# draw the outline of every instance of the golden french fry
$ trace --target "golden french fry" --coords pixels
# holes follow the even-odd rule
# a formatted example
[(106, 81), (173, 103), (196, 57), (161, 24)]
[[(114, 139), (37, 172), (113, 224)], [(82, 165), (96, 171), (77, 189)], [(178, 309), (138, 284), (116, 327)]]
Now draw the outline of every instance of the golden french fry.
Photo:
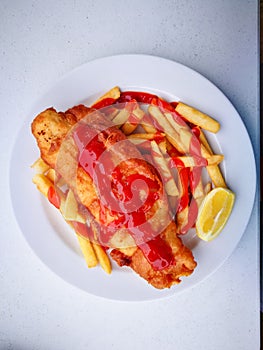
[(153, 133), (157, 133), (157, 129), (154, 126), (147, 123), (143, 121), (142, 121), (141, 125), (146, 132), (147, 133), (151, 134)]
[(164, 156), (167, 156), (166, 140), (167, 139), (163, 139), (165, 140), (159, 142), (158, 145), (158, 146), (160, 150)]
[[(158, 145), (158, 146), (164, 156), (165, 155), (167, 154), (166, 149), (166, 139), (165, 134), (157, 134), (159, 135), (153, 134), (149, 134), (143, 133), (141, 134), (134, 134), (128, 135), (128, 139), (134, 144), (142, 151), (146, 151), (144, 150), (148, 147), (146, 146), (150, 147), (149, 141), (154, 140), (158, 140)], [(164, 137), (162, 141), (159, 141), (160, 139), (160, 137)]]
[(146, 133), (152, 134), (156, 134), (158, 132), (156, 128), (154, 127), (151, 119), (148, 115), (144, 115), (144, 117), (141, 122), (141, 125), (143, 129), (144, 129)]
[(115, 99), (115, 100), (119, 98), (120, 96), (120, 90), (118, 86), (116, 86), (114, 87), (108, 91), (103, 95), (100, 97), (93, 103), (91, 107), (93, 106), (104, 99), (109, 98)]
[(220, 170), (218, 166), (216, 165), (210, 165), (212, 166), (207, 166), (206, 168), (211, 179), (215, 187), (222, 187), (227, 188), (227, 186)]
[(129, 135), (135, 130), (138, 125), (139, 124), (132, 124), (128, 122), (126, 122), (122, 127), (122, 131), (125, 135)]
[(176, 107), (175, 110), (183, 117), (190, 122), (194, 124), (203, 128), (204, 129), (214, 133), (218, 132), (220, 128), (220, 124), (217, 121), (206, 114), (188, 105), (181, 102), (179, 102)]
[(46, 173), (49, 169), (50, 167), (42, 158), (38, 158), (31, 166), (31, 168), (35, 170), (38, 173), (42, 174)]
[(108, 256), (104, 249), (98, 244), (94, 243), (92, 243), (93, 248), (99, 261), (101, 266), (106, 273), (110, 274), (112, 270), (110, 261)]
[(199, 139), (204, 146), (208, 152), (209, 154), (213, 154), (213, 151), (204, 133), (201, 129), (199, 129), (200, 135), (199, 134)]
[(156, 140), (156, 138), (160, 139), (160, 137), (165, 137), (165, 134), (163, 133), (159, 133), (157, 136), (156, 133), (135, 133), (137, 134), (132, 134), (128, 136), (128, 139), (137, 139), (152, 140)]
[(46, 175), (48, 178), (49, 179), (53, 182), (51, 183), (55, 183), (56, 175), (56, 173), (54, 169), (50, 168), (47, 172)]
[[(227, 188), (224, 178), (218, 165), (208, 165), (206, 168), (209, 175), (215, 187), (222, 187)], [(213, 150), (211, 149), (210, 145), (205, 136), (205, 135), (201, 129), (200, 132), (200, 140), (206, 149), (208, 153), (208, 154), (212, 155), (213, 154)]]
[(123, 124), (127, 122), (129, 115), (129, 111), (124, 108), (112, 119), (112, 121), (116, 126), (120, 128)]
[(96, 255), (94, 251), (92, 243), (86, 238), (82, 237), (81, 235), (77, 234), (77, 236), (80, 246), (82, 252), (87, 265), (90, 268), (97, 266), (98, 262), (97, 256)]
[[(191, 167), (198, 166), (198, 164), (196, 158), (191, 156), (179, 156), (174, 158), (172, 158), (178, 160), (178, 162), (183, 163), (181, 164), (185, 167)], [(216, 165), (223, 161), (224, 157), (224, 156), (220, 154), (218, 155), (211, 155), (207, 158), (205, 160), (207, 161), (207, 165)]]
[(170, 196), (178, 196), (179, 192), (177, 186), (169, 168), (167, 162), (155, 141), (151, 141), (152, 154), (153, 158), (154, 161), (162, 175), (164, 179), (166, 193)]
[(187, 205), (182, 211), (178, 212), (177, 211), (176, 218), (177, 228), (177, 232), (180, 233), (182, 228), (186, 225), (188, 221), (188, 216), (189, 208)]
[(204, 190), (205, 194), (208, 194), (212, 189), (212, 183), (210, 182), (208, 182), (205, 186)]
[(53, 184), (49, 178), (48, 178), (43, 174), (36, 174), (32, 179), (33, 182), (36, 186), (39, 191), (46, 197), (48, 197), (48, 192), (50, 187), (53, 187)]
[(215, 154), (217, 155), (211, 155), (211, 156), (207, 158), (208, 164), (209, 166), (213, 165), (217, 165), (223, 161), (224, 159), (224, 155), (220, 154)]
[(196, 199), (198, 205), (199, 203), (200, 205), (200, 201), (202, 201), (202, 198), (203, 200), (205, 194), (203, 184), (201, 177), (199, 182), (194, 189), (192, 194), (195, 199)]
[[(140, 109), (137, 103), (136, 102), (136, 107), (132, 112), (132, 118), (134, 121), (133, 123), (128, 120), (124, 125), (123, 124), (122, 130), (125, 135), (129, 135), (136, 129), (140, 122), (143, 118), (144, 114), (143, 110)], [(130, 103), (134, 104), (133, 102)]]
[[(178, 153), (177, 148), (176, 150), (172, 144), (171, 144), (167, 138), (166, 136), (165, 140), (165, 144), (166, 152), (169, 152), (167, 153), (172, 155), (170, 156), (176, 156)], [(177, 154), (173, 154), (173, 151), (177, 152), (175, 153)]]

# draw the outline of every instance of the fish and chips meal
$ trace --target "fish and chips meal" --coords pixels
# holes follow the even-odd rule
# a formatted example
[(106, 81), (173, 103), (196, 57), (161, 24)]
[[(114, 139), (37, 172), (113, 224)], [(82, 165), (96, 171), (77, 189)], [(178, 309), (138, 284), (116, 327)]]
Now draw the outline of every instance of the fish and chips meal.
[(100, 265), (106, 273), (111, 273), (113, 262), (120, 266), (128, 266), (155, 288), (164, 289), (181, 282), (181, 277), (192, 275), (197, 265), (193, 253), (183, 242), (182, 237), (192, 231), (203, 241), (209, 241), (217, 237), (224, 227), (231, 213), (235, 198), (234, 194), (227, 186), (219, 165), (225, 159), (223, 155), (214, 153), (207, 139), (207, 132), (216, 133), (220, 130), (220, 123), (206, 114), (182, 102), (169, 102), (158, 96), (151, 93), (138, 91), (121, 91), (119, 87), (114, 87), (89, 106), (83, 104), (77, 105), (63, 112), (50, 108), (43, 111), (34, 118), (31, 128), (40, 152), (40, 156), (31, 167), (35, 170), (33, 181), (37, 188), (61, 213), (64, 219), (75, 232), (88, 268)]

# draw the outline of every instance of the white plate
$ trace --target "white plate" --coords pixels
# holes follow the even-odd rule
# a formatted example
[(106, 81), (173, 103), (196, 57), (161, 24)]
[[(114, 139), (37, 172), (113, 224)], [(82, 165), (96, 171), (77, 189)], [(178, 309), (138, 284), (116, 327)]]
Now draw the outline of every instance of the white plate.
[[(92, 294), (110, 299), (131, 301), (162, 298), (184, 290), (195, 285), (216, 270), (229, 256), (233, 251), (245, 230), (253, 207), (256, 183), (255, 161), (251, 144), (246, 130), (237, 112), (221, 91), (201, 75), (183, 65), (161, 58), (144, 55), (121, 55), (99, 59), (88, 63), (74, 70), (59, 81), (35, 104), (29, 117), (20, 131), (12, 155), (10, 173), (10, 188), (14, 211), (18, 222), (27, 241), (39, 258), (54, 272), (68, 282)], [(33, 173), (29, 166), (39, 157), (38, 149), (30, 130), (30, 124), (36, 114), (48, 107), (54, 106), (58, 110), (64, 110), (79, 103), (93, 101), (97, 96), (116, 85), (124, 90), (131, 89), (153, 92), (169, 100), (181, 100), (202, 110), (216, 119), (221, 123), (221, 129), (217, 135), (211, 135), (210, 140), (216, 150), (225, 154), (225, 160), (222, 167), (229, 187), (236, 193), (236, 202), (231, 216), (221, 235), (210, 243), (205, 243), (194, 237), (187, 240), (198, 264), (197, 268), (191, 276), (182, 279), (182, 283), (167, 290), (156, 290), (128, 268), (118, 268), (115, 264), (111, 276), (106, 275), (101, 268), (87, 269), (81, 254), (74, 234), (63, 220), (58, 211), (43, 198), (34, 187), (31, 181)]]

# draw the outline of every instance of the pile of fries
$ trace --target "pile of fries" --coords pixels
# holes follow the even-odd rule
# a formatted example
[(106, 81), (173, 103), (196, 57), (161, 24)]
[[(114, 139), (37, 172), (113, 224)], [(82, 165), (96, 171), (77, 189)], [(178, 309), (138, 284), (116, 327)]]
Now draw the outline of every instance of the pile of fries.
[[(218, 164), (225, 158), (220, 154), (214, 154), (205, 135), (204, 130), (214, 133), (219, 132), (220, 124), (214, 119), (200, 111), (182, 102), (168, 102), (157, 96), (141, 92), (121, 92), (118, 87), (114, 87), (92, 104), (92, 108), (101, 110), (127, 137), (138, 149), (148, 162), (154, 165), (162, 180), (168, 197), (170, 208), (177, 226), (177, 234), (184, 234), (194, 227), (198, 209), (207, 193), (214, 187), (227, 187)], [(110, 274), (112, 269), (110, 260), (106, 251), (98, 242), (89, 239), (83, 228), (86, 224), (86, 220), (79, 210), (78, 202), (70, 189), (65, 193), (60, 191), (57, 187), (55, 170), (49, 167), (40, 157), (32, 166), (36, 173), (33, 178), (33, 182), (44, 196), (59, 209), (67, 223), (74, 229), (88, 267), (95, 267), (99, 262), (104, 271)], [(203, 184), (203, 172), (205, 168), (210, 180)]]

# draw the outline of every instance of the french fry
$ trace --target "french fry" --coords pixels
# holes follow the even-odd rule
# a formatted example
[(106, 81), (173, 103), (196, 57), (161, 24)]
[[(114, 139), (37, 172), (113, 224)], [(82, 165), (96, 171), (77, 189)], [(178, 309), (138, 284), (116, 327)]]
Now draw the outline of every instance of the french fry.
[(130, 141), (138, 147), (141, 151), (145, 151), (151, 149), (149, 141), (153, 140), (157, 142), (158, 146), (164, 156), (165, 155), (167, 154), (166, 149), (166, 141), (167, 141), (164, 133), (151, 134), (143, 133), (139, 133), (135, 134), (132, 134), (127, 136)]
[(206, 114), (188, 105), (181, 102), (179, 102), (176, 107), (175, 110), (183, 117), (190, 122), (202, 128), (211, 132), (216, 133), (220, 130), (220, 125), (217, 121)]
[(207, 158), (196, 159), (198, 158), (191, 156), (182, 156), (174, 157), (173, 159), (179, 163), (180, 163), (185, 167), (203, 166), (212, 165), (216, 165), (223, 161), (224, 157), (223, 155), (212, 155)]
[(87, 265), (90, 268), (97, 266), (98, 262), (98, 259), (93, 248), (93, 246), (91, 242), (86, 238), (85, 238), (78, 234), (76, 234), (78, 239), (81, 250)]
[(152, 156), (154, 161), (157, 166), (158, 169), (161, 173), (164, 179), (166, 193), (170, 196), (178, 196), (179, 192), (177, 186), (169, 168), (167, 162), (159, 148), (156, 142), (153, 140), (152, 142), (151, 140)]
[(209, 154), (213, 154), (213, 151), (204, 133), (200, 128), (199, 131), (200, 133), (199, 137), (200, 141), (204, 147), (205, 147)]
[(129, 115), (129, 111), (125, 109), (122, 109), (112, 120), (112, 121), (116, 126), (116, 127), (120, 128), (121, 126), (127, 122)]
[(157, 133), (159, 134), (153, 133), (138, 133), (134, 134), (128, 135), (128, 139), (136, 139), (151, 140), (155, 140), (155, 141), (160, 139), (161, 138), (165, 138), (165, 134), (163, 133)]
[[(209, 175), (215, 187), (222, 187), (227, 188), (224, 178), (218, 165), (208, 165), (206, 168)], [(204, 134), (201, 129), (200, 134), (200, 140), (207, 150), (210, 155), (214, 154)]]
[(101, 266), (106, 273), (110, 274), (112, 270), (111, 264), (107, 254), (103, 248), (98, 244), (94, 243), (92, 243), (93, 248), (99, 261)]
[(38, 173), (42, 174), (46, 173), (49, 169), (50, 167), (42, 158), (38, 158), (31, 166), (31, 168), (35, 170)]
[(185, 153), (189, 153), (190, 145), (193, 135), (188, 126), (179, 124), (174, 118), (174, 116), (169, 112), (164, 113), (164, 115), (167, 119), (174, 130), (178, 133), (179, 137), (179, 141), (183, 152)]
[[(202, 169), (200, 168), (192, 168), (192, 175), (191, 173), (192, 180), (195, 184), (191, 190), (192, 190), (192, 194), (193, 198), (196, 200), (198, 207), (199, 205), (203, 199), (205, 194), (203, 184), (201, 173)], [(199, 178), (199, 179), (198, 183), (195, 183), (198, 180), (195, 180)]]
[[(176, 122), (173, 115), (170, 113), (165, 113), (165, 117), (166, 117), (173, 128), (178, 134), (180, 137), (180, 141), (178, 141), (178, 144), (179, 148), (177, 146), (177, 149), (183, 153), (189, 153), (190, 149), (190, 144), (192, 140), (193, 136), (192, 132), (187, 126), (183, 126)], [(201, 146), (201, 155), (206, 158), (207, 158), (211, 155), (210, 153), (202, 143)], [(176, 147), (175, 143), (174, 146)], [(182, 150), (180, 150), (181, 147)]]
[(216, 165), (210, 165), (212, 166), (207, 166), (206, 168), (211, 179), (215, 187), (222, 187), (227, 188), (227, 186), (220, 170), (218, 166)]
[(32, 181), (36, 186), (39, 191), (46, 197), (48, 197), (48, 192), (50, 187), (53, 187), (53, 184), (49, 178), (48, 178), (43, 174), (37, 174), (33, 177)]
[(50, 168), (47, 172), (46, 175), (48, 178), (49, 179), (53, 182), (51, 183), (55, 183), (56, 175), (56, 173), (54, 169)]
[[(128, 119), (126, 123), (122, 126), (122, 130), (125, 135), (129, 135), (136, 129), (140, 122), (143, 118), (144, 114), (144, 111), (140, 109), (137, 103), (132, 102), (126, 105), (128, 106), (124, 108), (129, 108), (129, 106), (132, 107), (130, 111), (130, 114)], [(130, 120), (131, 118), (131, 122)]]
[(120, 96), (120, 90), (118, 86), (116, 86), (114, 87), (108, 91), (103, 95), (96, 100), (92, 105), (91, 107), (95, 105), (99, 102), (103, 100), (103, 99), (110, 98), (115, 99), (115, 100), (119, 98)]
[(189, 208), (187, 205), (182, 211), (178, 212), (177, 211), (176, 218), (177, 228), (177, 232), (180, 234), (182, 230), (182, 228), (187, 224), (188, 218), (188, 214)]
[(141, 125), (143, 129), (144, 129), (146, 133), (152, 134), (156, 134), (158, 132), (156, 128), (154, 127), (151, 119), (149, 115), (145, 114), (141, 122)]
[(205, 186), (204, 190), (205, 194), (208, 194), (212, 189), (212, 183), (210, 182), (208, 182)]

